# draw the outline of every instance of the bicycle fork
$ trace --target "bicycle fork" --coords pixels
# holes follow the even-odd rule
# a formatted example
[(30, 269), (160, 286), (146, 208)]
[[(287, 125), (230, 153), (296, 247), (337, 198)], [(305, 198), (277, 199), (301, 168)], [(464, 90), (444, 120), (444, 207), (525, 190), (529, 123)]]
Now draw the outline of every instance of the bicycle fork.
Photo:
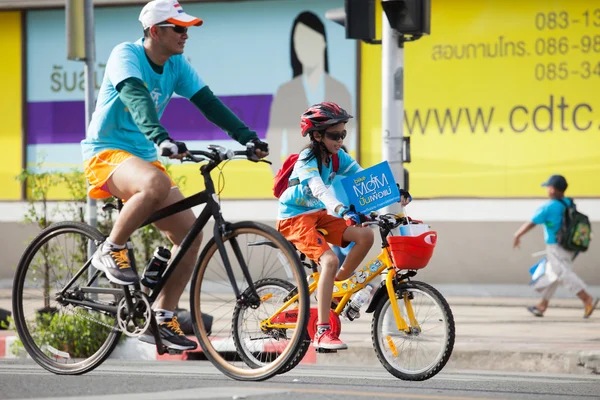
[(220, 224), (216, 223), (214, 229), (214, 238), (219, 252), (223, 261), (224, 266), (232, 287), (237, 300), (240, 303), (256, 308), (260, 305), (260, 299), (257, 293), (247, 265), (245, 261), (237, 239), (233, 237), (228, 240), (232, 247), (235, 256), (249, 287), (241, 294), (238, 285), (235, 279), (230, 261), (224, 244), (223, 237), (226, 237), (228, 233), (226, 224)]
[(410, 324), (410, 327), (402, 316), (398, 304), (395, 300), (396, 296), (394, 281), (396, 274), (396, 270), (392, 269), (387, 271), (386, 280), (386, 288), (394, 317), (398, 330), (407, 333), (411, 333), (415, 330), (420, 330), (420, 328), (414, 314), (411, 301), (407, 292), (403, 293), (403, 298), (404, 304)]

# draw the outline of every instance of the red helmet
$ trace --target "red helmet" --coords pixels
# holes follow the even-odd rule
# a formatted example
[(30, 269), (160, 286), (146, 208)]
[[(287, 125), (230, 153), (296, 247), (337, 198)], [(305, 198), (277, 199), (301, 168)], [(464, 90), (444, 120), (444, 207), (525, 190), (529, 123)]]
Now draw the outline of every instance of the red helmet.
[(352, 116), (350, 115), (343, 109), (333, 102), (321, 102), (310, 107), (301, 115), (301, 124), (302, 136), (304, 137), (311, 132), (323, 130), (331, 126), (337, 125), (342, 122), (347, 122)]

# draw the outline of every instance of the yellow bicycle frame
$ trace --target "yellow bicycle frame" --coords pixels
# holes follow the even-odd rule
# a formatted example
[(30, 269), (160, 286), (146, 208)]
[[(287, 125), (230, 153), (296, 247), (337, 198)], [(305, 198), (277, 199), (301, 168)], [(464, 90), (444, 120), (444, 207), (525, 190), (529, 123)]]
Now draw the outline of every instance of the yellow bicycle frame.
[[(337, 306), (334, 311), (339, 316), (353, 294), (365, 287), (370, 281), (387, 269), (387, 273), (385, 283), (387, 294), (390, 299), (395, 299), (396, 295), (393, 281), (396, 275), (396, 270), (390, 255), (389, 247), (385, 247), (378, 256), (366, 263), (361, 269), (357, 269), (353, 275), (347, 280), (334, 282), (333, 293), (333, 298), (341, 298)], [(400, 309), (396, 301), (390, 301), (391, 306), (398, 330), (410, 333), (412, 329), (416, 328), (420, 329), (415, 317), (413, 308), (407, 293), (405, 293), (403, 299), (410, 325), (410, 327), (401, 314)], [(273, 323), (272, 320), (281, 313), (285, 311), (297, 301), (298, 295), (296, 295), (284, 303), (272, 316), (261, 322), (261, 328), (265, 330), (270, 329), (294, 329), (296, 326), (292, 323)], [(320, 275), (319, 272), (314, 272), (308, 277), (313, 279), (309, 286), (309, 293), (311, 296), (317, 288)]]

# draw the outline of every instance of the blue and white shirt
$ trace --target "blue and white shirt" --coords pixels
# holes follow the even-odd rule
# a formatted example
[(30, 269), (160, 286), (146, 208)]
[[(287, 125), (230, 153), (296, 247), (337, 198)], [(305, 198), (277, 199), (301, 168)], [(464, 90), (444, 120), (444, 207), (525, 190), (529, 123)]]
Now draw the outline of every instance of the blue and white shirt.
[(326, 209), (325, 204), (314, 195), (308, 185), (308, 181), (312, 178), (320, 176), (325, 186), (330, 187), (335, 179), (336, 175), (346, 176), (350, 176), (362, 170), (360, 166), (352, 157), (342, 150), (338, 151), (339, 165), (337, 174), (333, 172), (332, 163), (328, 166), (322, 164), (322, 170), (320, 175), (316, 157), (306, 161), (312, 154), (308, 148), (301, 152), (292, 172), (289, 179), (298, 179), (300, 184), (287, 188), (280, 197), (279, 202), (278, 219), (287, 219), (301, 214), (313, 212), (324, 209)]

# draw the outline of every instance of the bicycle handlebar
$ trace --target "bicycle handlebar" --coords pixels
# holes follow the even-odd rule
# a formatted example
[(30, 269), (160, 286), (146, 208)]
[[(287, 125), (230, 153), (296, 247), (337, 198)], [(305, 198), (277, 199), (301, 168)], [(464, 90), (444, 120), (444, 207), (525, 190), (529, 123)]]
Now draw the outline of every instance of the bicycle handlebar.
[(208, 147), (209, 151), (201, 150), (188, 150), (185, 157), (182, 160), (182, 162), (187, 161), (199, 163), (209, 159), (209, 164), (215, 166), (222, 162), (222, 161), (234, 159), (235, 157), (242, 156), (246, 157), (247, 160), (254, 162), (264, 162), (270, 164), (272, 163), (267, 160), (258, 158), (258, 157), (255, 153), (255, 148), (254, 143), (248, 142), (245, 150), (231, 150), (218, 145), (209, 145)]
[(410, 220), (403, 214), (388, 214), (380, 215), (374, 212), (367, 216), (372, 219), (363, 223), (358, 226), (366, 227), (376, 225), (383, 229), (390, 230), (397, 228), (397, 227), (406, 223), (410, 223)]

